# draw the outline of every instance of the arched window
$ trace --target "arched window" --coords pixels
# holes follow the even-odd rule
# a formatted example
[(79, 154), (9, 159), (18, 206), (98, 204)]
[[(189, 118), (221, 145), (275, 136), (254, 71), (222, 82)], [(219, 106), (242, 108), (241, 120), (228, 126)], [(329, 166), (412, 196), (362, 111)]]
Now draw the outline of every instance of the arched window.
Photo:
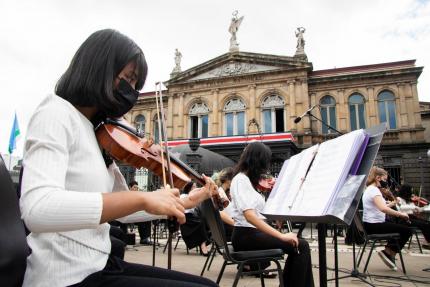
[(395, 98), (394, 94), (391, 92), (386, 90), (379, 93), (379, 94), (377, 98), (378, 102), (378, 105), (379, 119), (381, 123), (386, 122), (388, 123), (388, 128), (391, 129), (395, 129), (397, 128), (396, 121), (396, 117)]
[(189, 123), (190, 137), (193, 138), (204, 138), (208, 137), (208, 117), (209, 109), (205, 103), (199, 102), (201, 103), (195, 103), (191, 108), (189, 112), (190, 121)]
[[(331, 96), (328, 95), (321, 98), (320, 103), (320, 108), (322, 121), (335, 129), (337, 129), (336, 118), (336, 103), (335, 99)], [(334, 131), (326, 126), (322, 124), (322, 133), (325, 134), (333, 133)]]
[(142, 115), (140, 114), (136, 116), (134, 121), (135, 123), (136, 130), (140, 133), (145, 134), (145, 117)]
[(276, 95), (270, 95), (265, 97), (261, 104), (262, 108), (263, 124), (263, 132), (266, 133), (280, 132), (284, 132), (285, 128), (284, 127), (284, 108), (285, 102), (280, 96)]
[(364, 98), (361, 94), (357, 93), (355, 93), (350, 96), (348, 101), (350, 114), (350, 120), (351, 130), (363, 129), (366, 128), (365, 121), (365, 115)]
[(235, 98), (228, 101), (225, 105), (223, 110), (225, 114), (224, 119), (225, 117), (225, 124), (224, 126), (226, 136), (237, 135), (241, 135), (245, 134), (245, 111), (246, 107), (240, 98)]

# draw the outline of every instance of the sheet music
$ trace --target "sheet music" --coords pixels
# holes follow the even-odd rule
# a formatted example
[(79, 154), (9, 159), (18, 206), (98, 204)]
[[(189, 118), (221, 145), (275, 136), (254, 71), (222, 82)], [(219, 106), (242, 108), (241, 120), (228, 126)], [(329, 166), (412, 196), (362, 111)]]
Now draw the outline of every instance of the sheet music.
[(290, 159), (285, 161), (276, 181), (275, 185), (266, 203), (263, 213), (270, 214), (285, 214), (285, 212), (290, 210), (293, 205), (310, 165), (315, 156), (320, 145), (315, 145), (304, 150), (300, 153), (291, 157)]
[(345, 181), (345, 182), (336, 195), (335, 204), (331, 204), (326, 213), (340, 218), (346, 219), (345, 214), (352, 203), (356, 195), (356, 192), (359, 188), (361, 184), (365, 185), (364, 184), (365, 175), (349, 175)]
[(365, 138), (365, 134), (364, 130), (357, 130), (323, 143), (319, 147), (318, 152), (294, 203), (288, 214), (293, 215), (300, 215), (315, 216), (324, 215), (337, 191), (342, 187), (349, 172), (356, 156), (362, 145)]

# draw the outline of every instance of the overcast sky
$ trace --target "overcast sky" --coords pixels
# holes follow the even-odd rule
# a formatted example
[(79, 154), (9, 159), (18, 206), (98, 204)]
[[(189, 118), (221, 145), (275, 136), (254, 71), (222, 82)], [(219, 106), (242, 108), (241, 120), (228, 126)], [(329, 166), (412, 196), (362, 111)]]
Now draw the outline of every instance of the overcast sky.
[(154, 90), (154, 81), (167, 80), (174, 66), (174, 51), (177, 47), (183, 55), (181, 65), (184, 70), (226, 53), (229, 47), (228, 27), (234, 10), (245, 16), (237, 35), (241, 51), (291, 56), (295, 53), (296, 39), (294, 33), (296, 27), (305, 27), (305, 51), (315, 70), (412, 59), (417, 59), (417, 65), (425, 67), (417, 85), (420, 101), (430, 101), (430, 0), (360, 0), (356, 1), (340, 0), (289, 1), (283, 0), (245, 0), (241, 1), (227, 0), (206, 1), (200, 0), (167, 1), (163, 0), (72, 0), (39, 0), (35, 1), (9, 0), (0, 0), (0, 97), (0, 153), (6, 153), (14, 114), (16, 110), (22, 135), (16, 154), (21, 155), (28, 121), (37, 105), (47, 94), (52, 93), (56, 82), (65, 70), (78, 47), (94, 31), (105, 28), (114, 28), (134, 39), (145, 53), (149, 67), (149, 73), (144, 91)]

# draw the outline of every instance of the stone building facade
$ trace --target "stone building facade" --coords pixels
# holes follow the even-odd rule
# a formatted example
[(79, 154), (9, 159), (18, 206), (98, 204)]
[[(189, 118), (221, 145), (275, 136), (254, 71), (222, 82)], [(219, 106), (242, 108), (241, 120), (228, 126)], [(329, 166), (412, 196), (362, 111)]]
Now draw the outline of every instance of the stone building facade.
[[(313, 65), (304, 57), (297, 56), (293, 57), (262, 54), (236, 51), (227, 53), (184, 71), (174, 73), (169, 80), (164, 83), (167, 88), (163, 93), (163, 103), (166, 113), (167, 132), (169, 140), (174, 140), (191, 138), (230, 137), (237, 135), (281, 133), (290, 132), (296, 138), (294, 142), (268, 143), (274, 153), (275, 168), (280, 169), (280, 163), (301, 149), (337, 136), (336, 130), (345, 133), (360, 128), (367, 128), (383, 122), (387, 123), (388, 130), (385, 135), (376, 163), (387, 168), (397, 181), (410, 183), (417, 189), (423, 182), (423, 192), (430, 196), (430, 168), (427, 152), (430, 147), (426, 129), (423, 124), (423, 115), (418, 98), (417, 83), (423, 67), (417, 67), (414, 60), (323, 70), (313, 70)], [(142, 131), (157, 138), (158, 132), (156, 106), (154, 92), (140, 94), (138, 104), (125, 117)], [(215, 146), (206, 148), (225, 154), (236, 160), (244, 146)], [(296, 124), (295, 119), (314, 106), (312, 114), (335, 129), (330, 129), (311, 117), (305, 116)]]

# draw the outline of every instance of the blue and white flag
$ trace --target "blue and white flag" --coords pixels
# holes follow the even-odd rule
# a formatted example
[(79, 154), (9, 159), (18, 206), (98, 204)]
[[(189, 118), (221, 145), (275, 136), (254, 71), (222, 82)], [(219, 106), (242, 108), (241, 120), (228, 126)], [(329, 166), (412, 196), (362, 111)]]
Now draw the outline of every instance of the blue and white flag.
[(8, 148), (9, 154), (12, 154), (13, 152), (16, 148), (16, 143), (18, 138), (20, 134), (20, 131), (17, 118), (16, 111), (13, 124), (10, 136), (9, 142), (9, 146)]

